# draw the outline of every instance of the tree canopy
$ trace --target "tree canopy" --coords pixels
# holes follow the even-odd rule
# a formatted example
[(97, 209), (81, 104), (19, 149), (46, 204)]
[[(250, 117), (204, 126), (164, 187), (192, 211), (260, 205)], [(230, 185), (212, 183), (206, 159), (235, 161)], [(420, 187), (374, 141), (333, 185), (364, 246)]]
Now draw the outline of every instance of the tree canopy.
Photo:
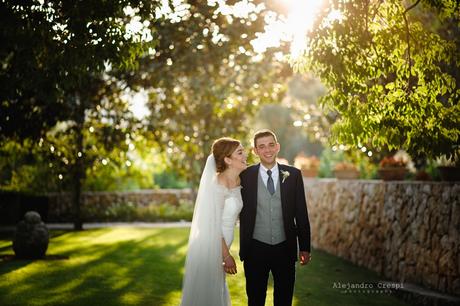
[(114, 69), (123, 68), (134, 68), (136, 55), (141, 54), (155, 43), (146, 22), (153, 18), (157, 1), (119, 0), (103, 1), (99, 0), (69, 1), (56, 0), (48, 1), (13, 1), (0, 1), (0, 39), (2, 43), (0, 50), (0, 130), (0, 136), (7, 137), (11, 136), (23, 138), (31, 137), (38, 138), (60, 121), (68, 120), (80, 112), (80, 102), (75, 99), (77, 94), (82, 93), (110, 67)]
[(328, 88), (328, 92), (321, 102), (338, 115), (333, 128), (334, 142), (356, 145), (364, 144), (379, 148), (404, 149), (415, 157), (436, 157), (443, 155), (459, 158), (460, 132), (460, 60), (459, 1), (417, 1), (411, 5), (399, 0), (373, 1), (346, 1), (332, 0), (327, 2), (309, 36), (308, 45), (302, 58), (291, 59), (294, 69), (304, 71), (311, 69), (318, 75)]
[[(126, 159), (126, 152), (134, 143), (134, 130), (142, 130), (169, 155), (173, 167), (187, 178), (196, 181), (212, 140), (225, 134), (243, 139), (247, 133), (246, 122), (263, 103), (277, 101), (282, 91), (283, 76), (291, 73), (289, 67), (273, 60), (274, 48), (264, 55), (254, 53), (251, 42), (264, 28), (269, 9), (256, 1), (234, 2), (230, 5), (220, 1), (201, 2), (197, 1), (168, 2), (154, 1), (36, 1), (24, 3), (20, 1), (1, 2), (1, 37), (4, 42), (0, 51), (0, 83), (5, 90), (0, 94), (0, 138), (33, 139), (49, 150), (39, 150), (54, 164), (54, 172), (62, 174), (64, 183), (69, 177), (78, 185), (89, 171), (104, 162), (113, 163), (123, 162), (122, 155)], [(149, 95), (150, 116), (141, 122), (136, 120), (121, 97), (128, 90), (145, 90)]]
[(173, 7), (164, 13), (163, 18), (153, 21), (158, 39), (158, 45), (140, 61), (139, 70), (131, 73), (125, 77), (132, 88), (139, 88), (147, 91), (149, 95), (148, 106), (151, 114), (147, 119), (147, 128), (170, 158), (171, 166), (188, 179), (196, 182), (214, 139), (227, 135), (244, 140), (248, 132), (247, 122), (261, 105), (268, 102), (278, 102), (283, 91), (284, 78), (292, 72), (289, 66), (274, 60), (274, 53), (284, 48), (273, 49), (263, 54), (256, 54), (250, 42), (257, 37), (257, 33), (264, 32), (265, 17), (269, 12), (265, 7), (249, 1), (243, 6), (237, 3), (230, 5), (221, 2), (207, 3), (196, 1), (183, 1), (182, 5)]
[[(119, 99), (120, 85), (113, 71), (135, 68), (137, 58), (155, 44), (149, 25), (159, 1), (118, 0), (48, 1), (1, 1), (0, 36), (2, 43), (0, 50), (0, 87), (0, 141), (10, 138), (39, 140), (45, 142), (51, 153), (48, 157), (64, 172), (59, 177), (67, 176), (71, 182), (76, 229), (82, 229), (80, 214), (80, 195), (86, 172), (97, 161), (99, 153), (109, 154), (115, 149), (121, 149), (128, 146), (124, 138), (129, 132), (131, 114)], [(99, 130), (89, 138), (91, 128)]]

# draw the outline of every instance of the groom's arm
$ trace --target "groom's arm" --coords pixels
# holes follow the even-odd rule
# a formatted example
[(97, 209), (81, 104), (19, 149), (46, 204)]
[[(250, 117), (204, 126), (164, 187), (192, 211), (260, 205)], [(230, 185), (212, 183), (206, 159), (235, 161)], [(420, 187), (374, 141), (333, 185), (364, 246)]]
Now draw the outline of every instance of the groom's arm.
[(304, 185), (302, 176), (300, 171), (297, 171), (296, 188), (296, 222), (298, 233), (299, 252), (306, 252), (310, 253), (311, 249), (311, 245), (310, 238), (311, 240), (310, 227), (307, 206), (306, 202)]

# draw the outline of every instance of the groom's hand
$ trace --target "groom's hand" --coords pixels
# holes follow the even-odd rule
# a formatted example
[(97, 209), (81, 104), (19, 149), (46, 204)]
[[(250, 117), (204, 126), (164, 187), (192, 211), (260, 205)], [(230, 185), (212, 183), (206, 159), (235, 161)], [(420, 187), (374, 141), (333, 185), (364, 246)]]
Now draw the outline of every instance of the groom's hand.
[(309, 252), (303, 251), (299, 251), (300, 264), (303, 265), (304, 265), (308, 264), (311, 260), (311, 256)]

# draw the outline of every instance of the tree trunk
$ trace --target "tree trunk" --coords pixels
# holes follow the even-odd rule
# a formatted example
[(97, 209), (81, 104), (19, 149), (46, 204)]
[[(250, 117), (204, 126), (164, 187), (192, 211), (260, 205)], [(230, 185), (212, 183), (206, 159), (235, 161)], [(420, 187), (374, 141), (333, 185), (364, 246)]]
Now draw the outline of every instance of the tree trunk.
[(81, 215), (81, 208), (80, 210), (81, 204), (81, 177), (79, 176), (78, 165), (76, 165), (76, 168), (74, 182), (73, 194), (73, 198), (74, 222), (74, 230), (78, 231), (83, 229)]
[[(76, 161), (74, 165), (74, 169), (73, 174), (74, 174), (73, 183), (73, 199), (72, 197), (74, 216), (74, 230), (78, 230), (78, 231), (83, 229), (83, 224), (81, 216), (81, 204), (82, 182), (84, 178), (84, 159), (85, 157), (83, 153), (83, 135), (85, 107), (84, 108), (83, 102), (80, 98), (79, 93), (76, 96), (77, 115), (76, 113), (76, 126), (75, 130), (76, 142), (75, 151)], [(81, 156), (77, 156), (79, 152), (81, 152)]]

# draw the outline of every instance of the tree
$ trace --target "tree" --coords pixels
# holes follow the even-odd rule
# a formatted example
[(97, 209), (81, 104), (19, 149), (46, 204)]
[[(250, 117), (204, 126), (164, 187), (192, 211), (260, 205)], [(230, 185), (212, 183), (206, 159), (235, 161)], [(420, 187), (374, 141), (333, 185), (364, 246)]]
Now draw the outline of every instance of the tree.
[[(72, 179), (76, 229), (82, 229), (80, 215), (80, 195), (86, 167), (92, 165), (86, 155), (85, 135), (87, 119), (91, 112), (98, 112), (105, 98), (99, 94), (104, 92), (111, 98), (118, 90), (119, 82), (108, 76), (106, 72), (135, 68), (137, 56), (155, 45), (147, 20), (153, 19), (157, 1), (124, 0), (98, 1), (89, 0), (79, 1), (9, 1), (0, 3), (2, 17), (0, 22), (2, 46), (0, 50), (0, 85), (2, 89), (0, 96), (0, 137), (4, 139), (9, 137), (39, 139), (48, 139), (45, 135), (51, 131), (56, 131), (56, 125), (63, 121), (65, 125), (65, 132), (68, 142), (66, 147), (69, 175)], [(102, 143), (105, 148), (114, 148), (119, 142), (122, 129), (117, 126), (129, 112), (120, 109), (119, 113), (111, 110), (100, 116), (106, 118), (104, 130), (111, 129)]]
[(460, 76), (459, 27), (460, 13), (458, 1), (423, 1), (424, 9), (435, 13), (441, 25), (436, 29), (423, 23), (419, 15), (412, 13), (420, 1), (406, 7), (401, 0), (379, 1), (345, 1), (331, 0), (323, 9), (309, 37), (309, 44), (303, 57), (291, 60), (295, 69), (303, 71), (311, 69), (329, 89), (322, 101), (327, 107), (339, 115), (333, 127), (334, 141), (347, 144), (366, 144), (377, 148), (404, 149), (414, 157), (433, 158), (444, 155), (459, 159), (460, 131)]
[(36, 145), (33, 141), (27, 139), (21, 142), (10, 140), (3, 141), (0, 146), (0, 189), (3, 190), (21, 192), (31, 192), (35, 194), (41, 194), (50, 191), (56, 191), (60, 186), (57, 172), (54, 176), (53, 168), (49, 167), (49, 162), (46, 157), (48, 153), (41, 147)]
[(308, 135), (304, 131), (293, 125), (294, 119), (297, 114), (295, 109), (288, 107), (283, 104), (270, 104), (264, 105), (256, 115), (252, 126), (257, 130), (269, 127), (272, 130), (276, 133), (278, 141), (281, 145), (281, 150), (279, 156), (286, 159), (293, 164), (295, 157), (302, 152), (307, 155), (319, 155), (323, 149), (321, 143)]
[[(273, 54), (281, 49), (272, 49), (263, 55), (254, 53), (251, 41), (257, 37), (257, 32), (263, 32), (265, 23), (264, 16), (269, 12), (261, 5), (257, 5), (250, 1), (241, 1), (231, 5), (193, 1), (185, 1), (179, 6), (173, 7), (153, 23), (160, 41), (153, 51), (140, 62), (139, 70), (126, 77), (131, 87), (146, 89), (149, 93), (148, 106), (151, 112), (148, 118), (148, 127), (157, 143), (168, 153), (172, 168), (190, 181), (196, 183), (213, 140), (224, 135), (244, 139), (248, 133), (247, 124), (250, 117), (254, 115), (259, 106), (265, 103), (279, 101), (284, 89), (282, 85), (286, 75), (291, 73), (289, 66), (274, 61)], [(246, 6), (246, 12), (240, 9)]]
[(288, 93), (283, 104), (291, 109), (292, 121), (297, 129), (302, 130), (302, 133), (307, 135), (310, 141), (314, 143), (320, 143), (325, 144), (328, 142), (330, 135), (331, 122), (334, 122), (337, 113), (327, 112), (319, 102), (321, 97), (326, 93), (325, 87), (318, 79), (311, 75), (305, 74), (306, 75), (296, 74), (289, 83), (289, 88)]

